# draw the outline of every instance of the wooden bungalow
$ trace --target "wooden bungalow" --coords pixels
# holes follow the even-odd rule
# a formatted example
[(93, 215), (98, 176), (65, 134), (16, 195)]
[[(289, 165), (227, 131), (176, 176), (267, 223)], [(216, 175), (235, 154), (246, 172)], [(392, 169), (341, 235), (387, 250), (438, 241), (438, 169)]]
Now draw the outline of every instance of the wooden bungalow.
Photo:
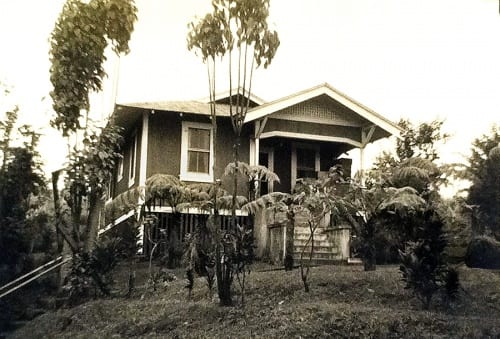
[[(398, 136), (401, 130), (396, 124), (345, 95), (327, 84), (322, 84), (271, 102), (266, 102), (255, 96), (250, 96), (250, 109), (246, 117), (240, 145), (240, 160), (252, 164), (265, 165), (279, 176), (280, 182), (271, 183), (261, 186), (262, 194), (273, 191), (290, 192), (299, 178), (318, 178), (328, 171), (331, 166), (340, 163), (350, 172), (350, 160), (342, 157), (347, 151), (358, 148), (360, 152), (360, 168), (364, 167), (364, 149), (371, 142), (394, 135)], [(232, 159), (234, 138), (229, 115), (229, 94), (225, 93), (216, 97), (217, 117), (217, 144), (214, 146), (209, 101), (177, 101), (123, 104), (115, 105), (114, 122), (124, 128), (125, 142), (122, 160), (118, 166), (111, 190), (111, 198), (135, 186), (143, 186), (147, 178), (157, 173), (173, 174), (185, 182), (213, 182), (214, 178), (222, 180), (222, 185), (230, 188), (231, 181), (223, 177), (224, 168)], [(278, 260), (284, 257), (283, 229), (273, 230), (269, 215), (263, 214), (254, 217), (254, 232), (258, 257), (270, 256)], [(323, 228), (318, 231), (321, 250), (318, 256), (319, 261), (346, 260), (349, 256), (349, 228), (337, 226), (331, 227), (327, 219)], [(186, 215), (184, 225), (177, 235), (180, 239), (196, 225), (195, 217)], [(296, 248), (298, 252), (308, 232), (297, 224), (295, 228)], [(239, 185), (239, 195), (248, 195), (248, 185)], [(217, 156), (217, 169), (212, 169), (214, 149)], [(160, 213), (169, 213), (168, 209), (163, 209)]]

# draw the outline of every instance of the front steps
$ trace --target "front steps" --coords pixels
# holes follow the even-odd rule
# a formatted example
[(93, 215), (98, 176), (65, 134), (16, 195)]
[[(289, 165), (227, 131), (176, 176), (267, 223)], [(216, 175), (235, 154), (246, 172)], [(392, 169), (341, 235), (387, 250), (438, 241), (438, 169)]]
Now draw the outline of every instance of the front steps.
[[(337, 238), (332, 230), (322, 227), (318, 227), (314, 233), (314, 249), (311, 264), (316, 265), (323, 265), (332, 264), (347, 263), (348, 255), (342, 251), (340, 239)], [(298, 263), (300, 259), (301, 252), (304, 251), (304, 260), (308, 261), (311, 249), (311, 241), (307, 242), (310, 236), (310, 231), (308, 227), (304, 227), (296, 226), (294, 229), (294, 251), (293, 253), (294, 261)]]

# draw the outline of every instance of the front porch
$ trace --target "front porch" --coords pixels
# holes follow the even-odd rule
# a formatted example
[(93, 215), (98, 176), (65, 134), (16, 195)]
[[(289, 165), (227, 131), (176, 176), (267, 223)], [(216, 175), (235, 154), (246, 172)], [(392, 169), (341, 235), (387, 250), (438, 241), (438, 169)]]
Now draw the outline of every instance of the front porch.
[[(319, 179), (327, 175), (330, 168), (336, 165), (341, 165), (344, 178), (353, 177), (353, 162), (347, 154), (352, 150), (358, 149), (357, 170), (362, 181), (365, 162), (365, 148), (369, 144), (392, 135), (399, 136), (401, 130), (399, 126), (333, 88), (326, 83), (281, 99), (255, 107), (248, 113), (245, 121), (253, 124), (254, 129), (250, 141), (250, 164), (265, 165), (279, 176), (280, 183), (263, 185), (262, 194), (274, 191), (292, 193), (295, 186), (301, 179)], [(268, 257), (273, 261), (282, 261), (286, 255), (286, 238), (293, 238), (293, 255), (296, 260), (299, 254), (306, 244), (310, 231), (304, 218), (295, 219), (293, 235), (287, 235), (287, 227), (282, 220), (271, 220), (267, 214), (256, 216), (254, 229), (257, 247), (256, 254), (261, 257)], [(315, 259), (319, 262), (347, 261), (350, 256), (350, 229), (342, 225), (333, 225), (327, 216), (315, 233), (317, 244)]]

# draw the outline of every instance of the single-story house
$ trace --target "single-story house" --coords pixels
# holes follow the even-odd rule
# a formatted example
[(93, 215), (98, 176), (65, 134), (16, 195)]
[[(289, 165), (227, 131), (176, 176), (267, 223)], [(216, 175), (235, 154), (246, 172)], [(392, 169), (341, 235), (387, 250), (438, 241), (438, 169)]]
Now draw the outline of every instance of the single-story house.
[[(399, 126), (325, 83), (267, 103), (253, 95), (248, 98), (250, 102), (240, 143), (239, 157), (242, 162), (265, 165), (279, 176), (280, 181), (263, 187), (263, 193), (274, 191), (290, 192), (299, 178), (318, 178), (332, 166), (341, 162), (350, 172), (350, 160), (338, 158), (354, 148), (360, 149), (360, 168), (364, 166), (363, 156), (365, 147), (371, 142), (394, 135), (398, 136), (401, 131)], [(209, 101), (177, 101), (117, 104), (114, 114), (114, 122), (124, 128), (125, 141), (122, 161), (117, 168), (111, 191), (113, 197), (135, 186), (144, 185), (147, 178), (157, 173), (173, 174), (185, 182), (213, 182), (214, 178), (222, 178), (225, 166), (232, 161), (234, 137), (229, 114), (229, 93), (223, 93), (215, 97), (217, 113), (217, 144), (214, 146)], [(265, 256), (277, 241), (279, 249), (283, 244), (280, 236), (274, 236), (267, 217), (258, 215), (254, 220), (254, 231), (258, 256)], [(348, 230), (335, 230), (329, 233), (327, 224), (324, 237), (318, 236), (318, 241), (324, 241), (323, 248), (328, 253), (328, 246), (335, 248), (330, 256), (325, 252), (324, 259), (346, 260), (348, 256)], [(245, 195), (249, 186), (239, 185), (239, 194)], [(300, 246), (300, 227), (296, 227), (298, 249)], [(213, 171), (214, 149), (217, 157), (217, 169)], [(192, 229), (192, 225), (179, 232), (187, 232)], [(276, 255), (282, 259), (284, 251)]]

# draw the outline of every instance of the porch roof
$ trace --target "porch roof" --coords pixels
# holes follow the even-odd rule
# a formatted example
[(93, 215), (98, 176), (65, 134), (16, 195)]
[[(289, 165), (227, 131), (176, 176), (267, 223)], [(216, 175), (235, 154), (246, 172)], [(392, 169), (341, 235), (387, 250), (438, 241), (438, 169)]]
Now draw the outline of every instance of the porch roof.
[[(263, 118), (280, 115), (284, 118), (283, 114), (292, 107), (312, 100), (317, 100), (321, 98), (323, 102), (327, 102), (325, 110), (329, 111), (333, 115), (341, 108), (346, 113), (354, 114), (350, 122), (342, 121), (328, 120), (328, 116), (322, 121), (317, 121), (321, 123), (329, 123), (333, 125), (337, 124), (365, 128), (372, 126), (376, 126), (386, 133), (377, 133), (380, 137), (392, 135), (399, 137), (402, 130), (398, 125), (374, 111), (363, 105), (341, 92), (337, 90), (327, 83), (326, 83), (304, 90), (274, 101), (263, 104), (250, 110), (246, 117), (245, 122), (256, 121)], [(329, 103), (324, 99), (330, 99)], [(296, 120), (295, 117), (290, 120)], [(306, 122), (311, 120), (302, 120)], [(284, 114), (290, 116), (290, 114)]]

